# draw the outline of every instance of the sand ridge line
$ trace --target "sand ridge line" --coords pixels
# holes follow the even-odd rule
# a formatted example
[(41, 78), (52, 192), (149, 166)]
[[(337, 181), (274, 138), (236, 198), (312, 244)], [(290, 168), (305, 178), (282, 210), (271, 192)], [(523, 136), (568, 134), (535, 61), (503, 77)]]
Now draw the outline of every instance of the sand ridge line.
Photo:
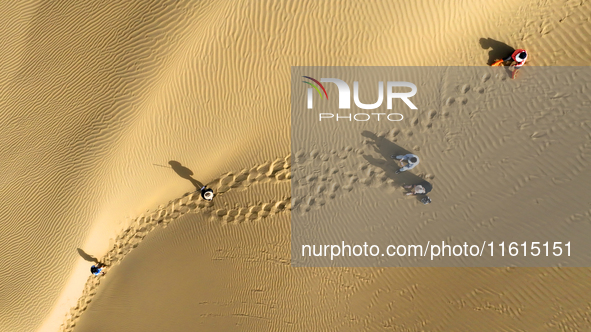
[[(236, 206), (230, 209), (226, 208), (215, 209), (215, 201), (206, 201), (201, 198), (199, 191), (187, 193), (180, 198), (170, 201), (166, 206), (162, 206), (151, 213), (137, 217), (135, 221), (117, 237), (112, 249), (99, 260), (111, 267), (120, 263), (126, 255), (139, 245), (144, 238), (159, 225), (166, 229), (169, 223), (188, 213), (205, 213), (213, 220), (220, 220), (226, 223), (238, 223), (246, 221), (255, 222), (272, 215), (291, 210), (291, 196), (288, 195), (281, 199), (241, 206)], [(244, 169), (236, 174), (229, 172), (211, 181), (207, 186), (213, 188), (216, 195), (223, 195), (233, 190), (246, 189), (254, 184), (263, 182), (280, 183), (291, 180), (291, 154), (283, 158), (278, 158), (272, 162), (266, 162), (255, 166), (249, 169)], [(101, 280), (99, 276), (91, 275), (87, 280), (82, 294), (75, 307), (71, 308), (60, 328), (63, 332), (71, 332), (80, 316), (87, 308), (96, 293)]]

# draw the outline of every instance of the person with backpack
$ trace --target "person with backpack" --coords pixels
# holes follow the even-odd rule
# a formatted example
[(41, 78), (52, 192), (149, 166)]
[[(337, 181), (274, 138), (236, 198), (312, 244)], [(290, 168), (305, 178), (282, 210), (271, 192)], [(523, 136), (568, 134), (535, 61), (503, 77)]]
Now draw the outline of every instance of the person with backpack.
[(528, 55), (527, 51), (523, 49), (517, 49), (508, 57), (502, 60), (506, 61), (510, 61), (513, 60), (514, 62), (511, 66), (512, 73), (511, 77), (513, 80), (516, 76), (517, 72), (525, 63), (527, 61)]

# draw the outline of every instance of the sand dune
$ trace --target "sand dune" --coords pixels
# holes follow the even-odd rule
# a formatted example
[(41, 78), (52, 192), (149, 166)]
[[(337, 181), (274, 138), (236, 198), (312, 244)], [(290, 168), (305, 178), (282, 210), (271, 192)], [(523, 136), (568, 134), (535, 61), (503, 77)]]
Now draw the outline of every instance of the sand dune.
[[(421, 95), (413, 98), (419, 110), (400, 110), (407, 119), (398, 123), (381, 121), (351, 122), (331, 119), (318, 122), (318, 114), (332, 107), (309, 110), (304, 106), (306, 89), (294, 89), (295, 101), (292, 131), (292, 148), (294, 155), (292, 194), (294, 198), (292, 219), (294, 236), (292, 251), (304, 244), (340, 244), (344, 238), (346, 242), (369, 243), (385, 247), (390, 244), (458, 241), (472, 243), (515, 241), (520, 243), (555, 238), (578, 247), (581, 253), (544, 265), (521, 255), (510, 262), (516, 266), (585, 266), (588, 259), (587, 240), (584, 220), (588, 220), (588, 202), (581, 196), (591, 185), (591, 173), (589, 169), (591, 116), (587, 109), (591, 103), (585, 91), (591, 72), (582, 67), (530, 67), (522, 70), (520, 80), (510, 80), (505, 69), (485, 67), (435, 68), (364, 68), (365, 76), (334, 67), (323, 72), (305, 67), (293, 70), (292, 83), (295, 87), (306, 73), (314, 77), (338, 77), (348, 82), (358, 79), (362, 83), (372, 70), (387, 77), (402, 77), (420, 85)], [(429, 183), (438, 203), (423, 207), (418, 197), (405, 197), (403, 184)], [(307, 266), (348, 266), (371, 265), (373, 261), (350, 257), (335, 262), (330, 258), (310, 257)], [(394, 174), (399, 167), (390, 156), (417, 153), (422, 161), (412, 171)], [(480, 257), (476, 263), (460, 259), (450, 266), (507, 266), (498, 252), (495, 257)], [(433, 263), (406, 257), (406, 265), (390, 257), (379, 266), (428, 266)], [(452, 260), (439, 260), (443, 267)], [(341, 116), (348, 114), (347, 110), (339, 110)]]
[[(2, 2), (1, 6), (0, 70), (0, 114), (2, 225), (0, 229), (0, 331), (56, 331), (62, 323), (78, 322), (76, 330), (92, 330), (99, 323), (112, 330), (133, 330), (134, 325), (166, 330), (182, 329), (193, 321), (205, 329), (283, 329), (418, 330), (429, 324), (430, 330), (465, 330), (488, 324), (494, 330), (538, 322), (533, 330), (586, 329), (589, 309), (584, 299), (568, 297), (588, 292), (589, 284), (579, 281), (589, 270), (532, 269), (414, 270), (369, 269), (300, 270), (287, 267), (289, 235), (289, 172), (266, 175), (266, 170), (252, 170), (290, 155), (289, 109), (290, 65), (485, 65), (500, 45), (480, 41), (484, 37), (531, 51), (531, 65), (589, 65), (590, 3), (577, 1), (557, 2), (450, 2), (443, 4), (437, 1), (360, 3), (352, 1), (130, 2), (73, 4), (53, 1)], [(161, 293), (163, 306), (181, 298), (182, 309), (166, 311), (177, 326), (154, 320), (164, 308), (140, 306), (172, 278), (184, 277), (182, 270), (196, 256), (199, 263), (186, 271), (205, 281), (194, 291), (190, 279)], [(174, 210), (171, 204), (195, 189), (192, 182), (179, 176), (167, 163), (173, 160), (192, 170), (194, 180), (228, 190), (210, 208), (186, 195)], [(89, 264), (78, 252), (119, 262), (101, 282), (88, 276)], [(150, 216), (152, 211), (169, 211), (164, 220), (172, 226), (162, 232)], [(144, 276), (145, 267), (160, 264), (170, 270)], [(433, 162), (434, 181), (448, 175)], [(184, 317), (205, 307), (198, 321)], [(136, 250), (132, 250), (151, 229), (155, 229)], [(129, 284), (146, 293), (127, 292)], [(426, 151), (435, 141), (420, 142)], [(203, 296), (208, 305), (193, 300)], [(453, 118), (447, 126), (460, 125)], [(338, 314), (325, 314), (330, 307)]]
[(398, 269), (362, 268), (289, 268), (289, 252), (290, 232), (288, 214), (281, 213), (259, 221), (225, 225), (220, 221), (212, 222), (197, 214), (188, 214), (172, 222), (167, 229), (151, 234), (115, 268), (101, 282), (99, 290), (73, 331), (95, 331), (98, 326), (106, 330), (127, 331), (158, 330), (181, 331), (256, 331), (360, 331), (462, 331), (525, 330), (529, 331), (584, 330), (588, 325), (588, 301), (579, 295), (589, 291), (589, 284), (581, 281), (581, 271), (566, 269), (511, 269), (402, 268)]

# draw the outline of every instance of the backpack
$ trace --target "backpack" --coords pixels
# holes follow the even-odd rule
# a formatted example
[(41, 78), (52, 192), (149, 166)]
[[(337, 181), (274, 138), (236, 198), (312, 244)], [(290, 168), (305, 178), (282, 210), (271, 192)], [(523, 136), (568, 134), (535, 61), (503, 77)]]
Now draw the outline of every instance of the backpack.
[(427, 204), (431, 203), (431, 199), (427, 196), (426, 196), (422, 198), (421, 199), (420, 201), (424, 204), (426, 205)]

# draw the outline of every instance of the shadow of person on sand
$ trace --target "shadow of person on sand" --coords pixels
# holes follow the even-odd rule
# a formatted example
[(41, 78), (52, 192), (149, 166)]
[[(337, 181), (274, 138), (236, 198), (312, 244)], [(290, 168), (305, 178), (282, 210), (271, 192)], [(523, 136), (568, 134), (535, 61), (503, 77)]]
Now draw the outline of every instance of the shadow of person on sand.
[(96, 258), (94, 256), (90, 255), (85, 252), (80, 248), (77, 248), (77, 250), (80, 256), (85, 260), (89, 262), (100, 263), (100, 261)]
[(493, 64), (495, 60), (505, 58), (511, 55), (516, 49), (502, 42), (489, 38), (480, 38), (480, 44), (483, 49), (490, 49), (489, 53), (488, 65)]
[[(372, 141), (369, 142), (373, 149), (383, 157), (379, 159), (369, 155), (362, 155), (371, 164), (384, 170), (386, 176), (394, 181), (395, 186), (400, 187), (406, 185), (422, 185), (425, 189), (427, 194), (431, 191), (433, 187), (431, 183), (409, 171), (402, 172), (397, 174), (394, 172), (401, 167), (395, 161), (391, 159), (391, 155), (402, 155), (412, 153), (389, 140), (383, 137), (379, 137), (370, 131), (364, 131), (360, 134)], [(425, 195), (415, 195), (416, 199), (419, 200)]]
[(195, 186), (197, 190), (199, 190), (204, 186), (203, 184), (192, 177), (194, 173), (189, 169), (181, 164), (181, 163), (177, 161), (172, 160), (167, 163), (172, 167), (172, 168), (180, 177), (188, 180)]

